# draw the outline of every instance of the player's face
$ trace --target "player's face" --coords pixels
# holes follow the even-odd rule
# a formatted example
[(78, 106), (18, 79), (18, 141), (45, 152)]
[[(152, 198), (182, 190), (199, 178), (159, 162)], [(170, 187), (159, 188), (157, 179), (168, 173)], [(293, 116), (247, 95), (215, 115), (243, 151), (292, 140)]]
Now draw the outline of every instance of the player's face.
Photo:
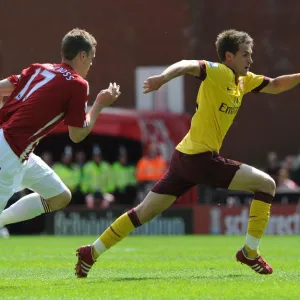
[(81, 57), (81, 73), (80, 75), (84, 78), (86, 77), (89, 70), (92, 64), (92, 62), (95, 57), (95, 50), (94, 48), (89, 52), (91, 53), (82, 52)]
[(252, 47), (248, 44), (240, 44), (239, 50), (236, 54), (232, 56), (232, 67), (235, 72), (238, 76), (245, 76), (249, 70), (250, 66), (253, 62), (252, 57)]

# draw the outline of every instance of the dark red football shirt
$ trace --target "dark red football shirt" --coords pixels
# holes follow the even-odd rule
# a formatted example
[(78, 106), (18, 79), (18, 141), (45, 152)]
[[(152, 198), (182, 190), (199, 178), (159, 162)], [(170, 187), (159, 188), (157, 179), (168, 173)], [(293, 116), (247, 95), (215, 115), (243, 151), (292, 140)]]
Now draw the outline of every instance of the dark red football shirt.
[(4, 132), (4, 137), (14, 152), (21, 160), (25, 160), (34, 149), (40, 140), (52, 130), (63, 120), (66, 125), (83, 128), (87, 126), (86, 115), (89, 90), (88, 82), (80, 76), (67, 64), (63, 63), (59, 64), (33, 64), (26, 69), (24, 69), (20, 75), (12, 75), (7, 79), (16, 87), (0, 110), (0, 126)]

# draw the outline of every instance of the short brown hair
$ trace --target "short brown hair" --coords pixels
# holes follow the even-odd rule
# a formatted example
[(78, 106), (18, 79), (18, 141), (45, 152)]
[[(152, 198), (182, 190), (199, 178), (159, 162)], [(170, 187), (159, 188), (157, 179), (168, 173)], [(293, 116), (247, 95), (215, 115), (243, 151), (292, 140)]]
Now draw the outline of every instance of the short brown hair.
[(249, 44), (253, 47), (253, 40), (249, 34), (245, 32), (241, 31), (238, 31), (234, 29), (230, 29), (222, 32), (218, 35), (215, 43), (217, 52), (219, 58), (222, 62), (225, 61), (225, 54), (226, 52), (230, 52), (234, 54), (239, 50), (239, 45), (244, 43)]
[(97, 43), (95, 39), (91, 34), (84, 30), (83, 29), (75, 28), (66, 34), (62, 40), (61, 48), (61, 52), (62, 58), (69, 60), (70, 60), (74, 59), (79, 52), (84, 51), (88, 54), (95, 46), (96, 48)]

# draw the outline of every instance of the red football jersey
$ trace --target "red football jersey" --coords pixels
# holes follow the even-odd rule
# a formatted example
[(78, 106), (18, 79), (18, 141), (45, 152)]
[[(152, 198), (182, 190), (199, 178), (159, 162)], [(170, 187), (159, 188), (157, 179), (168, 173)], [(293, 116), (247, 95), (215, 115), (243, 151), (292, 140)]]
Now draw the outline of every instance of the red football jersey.
[(28, 158), (28, 156), (34, 149), (40, 140), (59, 124), (63, 120), (66, 125), (77, 127), (87, 127), (86, 115), (89, 90), (88, 82), (79, 75), (67, 64), (62, 63), (60, 64), (33, 64), (28, 68), (23, 70), (20, 75), (13, 75), (7, 78), (15, 87), (15, 89), (0, 110), (0, 126), (4, 132), (4, 137), (14, 152), (22, 161)]

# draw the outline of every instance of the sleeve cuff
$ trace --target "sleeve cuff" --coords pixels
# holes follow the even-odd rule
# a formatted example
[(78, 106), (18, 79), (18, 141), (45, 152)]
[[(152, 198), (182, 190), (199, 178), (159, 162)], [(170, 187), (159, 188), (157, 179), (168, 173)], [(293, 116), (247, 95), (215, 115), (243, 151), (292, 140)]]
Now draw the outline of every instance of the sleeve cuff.
[(206, 69), (206, 65), (204, 61), (202, 60), (197, 61), (199, 62), (200, 68), (200, 75), (196, 77), (198, 79), (202, 81), (204, 81), (207, 75)]
[(261, 84), (250, 92), (257, 93), (261, 91), (261, 90), (269, 84), (270, 80), (270, 78), (265, 76), (264, 77), (264, 78)]
[(9, 82), (15, 86), (18, 84), (19, 80), (19, 76), (15, 75), (12, 75), (6, 78), (8, 79), (6, 80), (11, 81)]

